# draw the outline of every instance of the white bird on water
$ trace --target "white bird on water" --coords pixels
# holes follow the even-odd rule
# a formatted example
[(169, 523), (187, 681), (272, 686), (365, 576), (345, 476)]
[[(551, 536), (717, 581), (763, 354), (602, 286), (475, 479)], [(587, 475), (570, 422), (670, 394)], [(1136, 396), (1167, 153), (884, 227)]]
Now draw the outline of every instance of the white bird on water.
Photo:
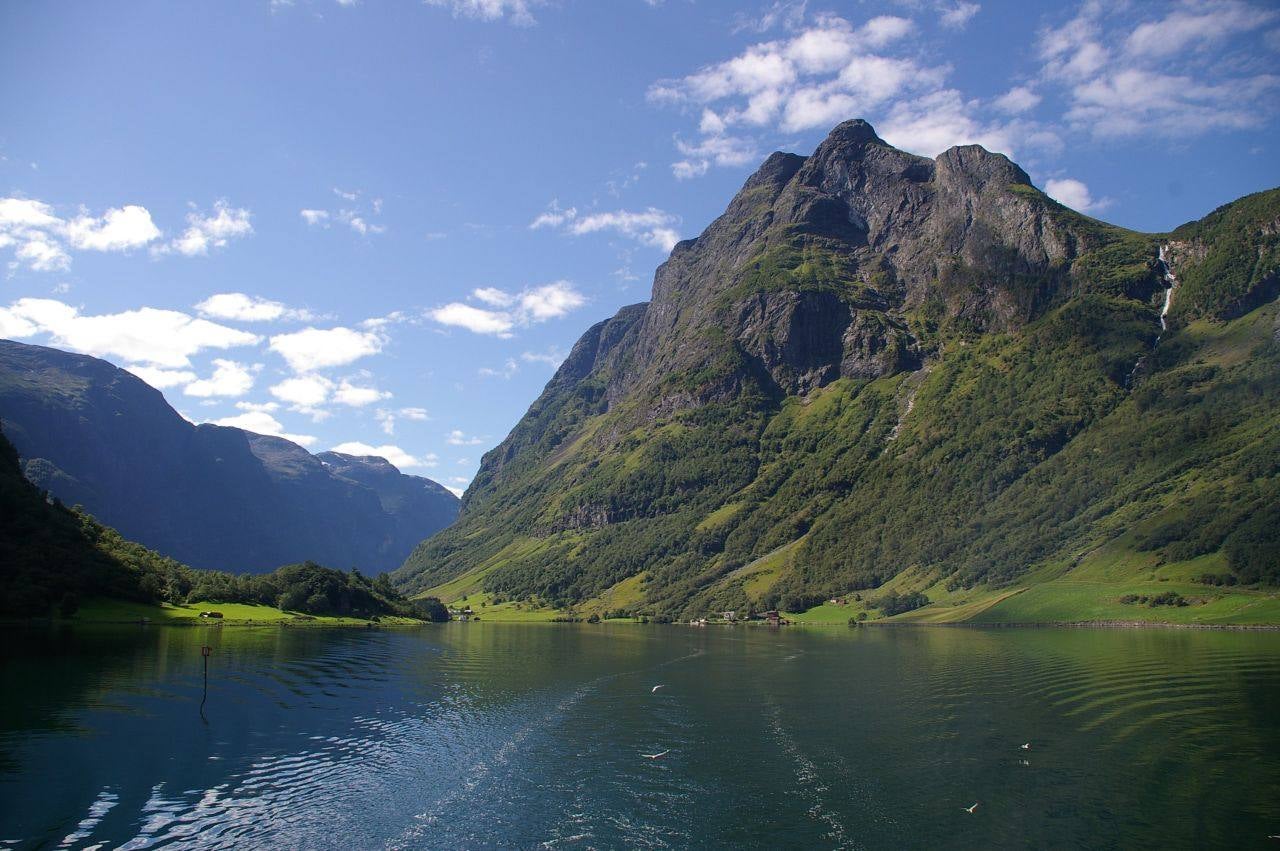
[(641, 754), (642, 757), (647, 759), (654, 760), (661, 758), (670, 753), (670, 749), (654, 754)]
[(970, 814), (974, 814), (979, 805), (977, 801), (969, 807), (961, 808), (965, 811)]
[(1020, 748), (1023, 750), (1027, 750), (1031, 749), (1031, 743), (1029, 742), (1021, 745)]
[(651, 690), (651, 694), (653, 693), (657, 693), (659, 689), (666, 688), (665, 684), (659, 684), (654, 686), (653, 686)]

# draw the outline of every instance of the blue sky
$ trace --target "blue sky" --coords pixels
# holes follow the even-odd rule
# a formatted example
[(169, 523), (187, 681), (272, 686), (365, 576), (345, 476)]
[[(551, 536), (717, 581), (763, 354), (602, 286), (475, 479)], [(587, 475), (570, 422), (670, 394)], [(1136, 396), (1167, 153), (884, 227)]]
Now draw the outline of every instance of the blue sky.
[(1051, 3), (948, 0), (730, 3), (707, 0), (268, 0), (9, 3), (0, 12), (0, 336), (90, 353), (128, 368), (157, 386), (186, 417), (292, 436), (316, 452), (337, 446), (383, 454), (406, 470), (464, 489), (484, 452), (505, 437), (586, 326), (648, 296), (652, 275), (675, 239), (699, 234), (766, 154), (778, 148), (807, 154), (840, 119), (866, 117), (888, 141), (926, 156), (969, 141), (1011, 154), (1050, 195), (1100, 218), (1143, 230), (1167, 230), (1240, 195), (1279, 185), (1280, 9), (1266, 1)]

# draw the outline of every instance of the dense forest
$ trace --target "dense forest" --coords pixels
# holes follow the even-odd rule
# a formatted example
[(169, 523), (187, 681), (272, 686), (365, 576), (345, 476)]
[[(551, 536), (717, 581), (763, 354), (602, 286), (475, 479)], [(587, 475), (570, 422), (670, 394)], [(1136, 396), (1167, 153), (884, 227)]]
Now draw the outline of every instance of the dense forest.
[(0, 430), (0, 617), (72, 617), (82, 602), (91, 597), (105, 597), (149, 603), (255, 603), (307, 615), (334, 615), (366, 618), (393, 615), (443, 621), (448, 615), (437, 599), (406, 600), (382, 577), (371, 579), (354, 570), (345, 573), (309, 562), (286, 566), (265, 575), (234, 575), (228, 572), (196, 570), (125, 539), (84, 512), (51, 499), (23, 477), (16, 450)]

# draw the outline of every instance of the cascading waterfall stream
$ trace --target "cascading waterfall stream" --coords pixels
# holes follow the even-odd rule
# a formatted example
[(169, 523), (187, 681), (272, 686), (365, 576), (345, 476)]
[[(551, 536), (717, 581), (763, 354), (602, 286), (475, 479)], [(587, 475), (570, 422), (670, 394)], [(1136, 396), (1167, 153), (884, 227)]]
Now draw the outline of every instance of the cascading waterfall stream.
[(1170, 309), (1177, 282), (1176, 277), (1172, 272), (1167, 259), (1167, 246), (1161, 245), (1158, 252), (1158, 260), (1166, 287), (1164, 300), (1160, 315), (1160, 322), (1162, 333), (1167, 330), (1167, 315)]
[[(1163, 280), (1166, 285), (1163, 304), (1159, 316), (1161, 333), (1156, 339), (1154, 345), (1158, 345), (1168, 329), (1168, 322), (1167, 318), (1177, 284), (1177, 280), (1170, 267), (1168, 262), (1166, 245), (1160, 245), (1158, 251), (1158, 265)], [(1138, 359), (1126, 380), (1126, 387), (1131, 387), (1136, 377), (1146, 362), (1148, 356), (1144, 355)]]

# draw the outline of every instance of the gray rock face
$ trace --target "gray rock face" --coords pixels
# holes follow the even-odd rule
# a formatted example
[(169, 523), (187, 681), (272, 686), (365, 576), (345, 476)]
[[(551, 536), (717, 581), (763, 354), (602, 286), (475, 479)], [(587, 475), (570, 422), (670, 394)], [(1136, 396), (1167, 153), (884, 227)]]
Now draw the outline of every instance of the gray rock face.
[[(770, 394), (804, 393), (840, 378), (874, 378), (917, 368), (927, 351), (909, 329), (911, 316), (925, 314), (934, 322), (961, 321), (976, 331), (1013, 329), (1035, 317), (1069, 284), (1069, 263), (1099, 241), (1082, 217), (1069, 213), (1032, 187), (1025, 172), (1005, 157), (972, 145), (952, 148), (933, 161), (888, 146), (865, 121), (851, 121), (838, 125), (810, 157), (774, 153), (746, 183), (722, 215), (697, 238), (680, 243), (656, 273), (651, 303), (630, 308), (586, 334), (549, 388), (590, 375), (605, 382), (607, 400), (646, 399), (668, 411), (675, 396), (666, 387), (672, 376), (695, 373), (723, 354), (720, 340), (728, 340), (771, 381)], [(736, 391), (744, 377), (729, 373), (687, 395), (692, 406)], [(598, 343), (607, 328), (619, 329), (608, 347)]]
[(746, 354), (759, 362), (786, 395), (804, 394), (840, 378), (877, 378), (914, 368), (919, 359), (912, 352), (914, 343), (905, 328), (892, 325), (882, 313), (856, 310), (833, 292), (784, 292), (755, 294), (737, 306), (738, 343)]
[[(628, 307), (587, 331), (529, 411), (504, 442), (486, 456), (467, 499), (484, 501), (501, 492), (502, 482), (530, 475), (582, 440), (596, 453), (606, 453), (632, 429), (644, 429), (680, 413), (745, 393), (773, 399), (810, 392), (839, 379), (874, 379), (920, 368), (939, 345), (919, 331), (949, 325), (974, 333), (1017, 329), (1072, 290), (1071, 262), (1104, 240), (1104, 227), (1062, 207), (1032, 187), (1026, 173), (1005, 157), (974, 146), (955, 147), (933, 160), (892, 148), (863, 120), (838, 125), (809, 157), (775, 152), (745, 183), (723, 213), (696, 238), (680, 242), (656, 272), (651, 302)], [(593, 416), (616, 410), (607, 427), (579, 433), (579, 426)], [(602, 516), (565, 517), (564, 528), (599, 525)]]

